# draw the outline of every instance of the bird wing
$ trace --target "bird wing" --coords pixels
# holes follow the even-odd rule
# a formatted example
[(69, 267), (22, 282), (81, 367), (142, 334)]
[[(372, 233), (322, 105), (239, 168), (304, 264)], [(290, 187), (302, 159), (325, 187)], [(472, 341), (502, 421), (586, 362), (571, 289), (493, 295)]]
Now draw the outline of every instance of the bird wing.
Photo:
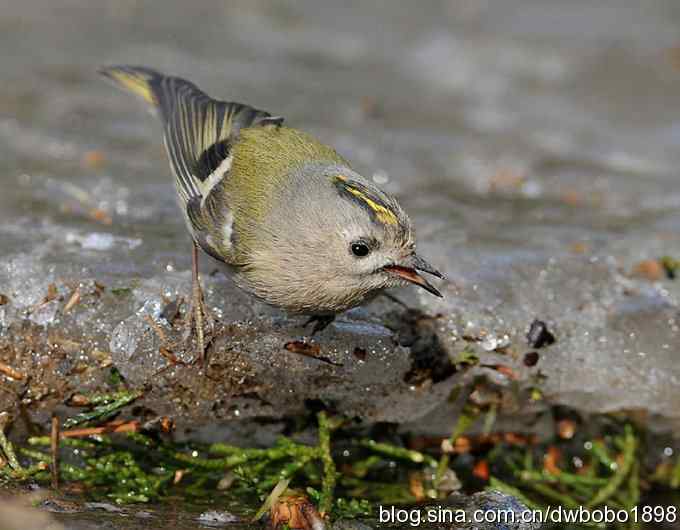
[(232, 162), (231, 150), (241, 129), (257, 125), (281, 125), (283, 118), (272, 116), (267, 112), (239, 103), (214, 100), (189, 81), (176, 77), (167, 76), (146, 67), (128, 66), (112, 66), (100, 70), (101, 74), (111, 79), (118, 85), (142, 98), (156, 111), (162, 121), (164, 130), (164, 142), (170, 163), (176, 178), (176, 187), (183, 204), (187, 224), (195, 240), (208, 254), (223, 261), (229, 261), (232, 248), (231, 240), (233, 217), (220, 192), (223, 188), (219, 184), (228, 176)]
[(170, 162), (176, 177), (178, 191), (186, 207), (192, 199), (205, 200), (215, 186), (228, 172), (231, 164), (230, 150), (241, 128), (270, 123), (279, 125), (283, 119), (241, 103), (220, 101), (209, 97), (192, 83), (177, 77), (166, 76), (149, 68), (133, 66), (112, 66), (100, 70), (101, 74), (111, 79), (119, 85), (142, 98), (157, 111), (163, 123), (165, 145)]

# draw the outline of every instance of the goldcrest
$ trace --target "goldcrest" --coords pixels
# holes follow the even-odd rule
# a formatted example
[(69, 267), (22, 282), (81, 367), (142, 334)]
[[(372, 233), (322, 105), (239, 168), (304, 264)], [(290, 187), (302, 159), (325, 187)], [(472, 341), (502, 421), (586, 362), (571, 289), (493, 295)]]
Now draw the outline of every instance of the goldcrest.
[(102, 74), (143, 99), (154, 109), (162, 121), (165, 147), (174, 174), (179, 203), (194, 243), (193, 323), (199, 334), (199, 349), (203, 347), (203, 318), (206, 314), (197, 273), (197, 247), (228, 266), (236, 285), (264, 301), (292, 313), (311, 315), (316, 322), (315, 332), (326, 326), (336, 314), (366, 302), (385, 289), (414, 284), (439, 297), (441, 293), (420, 274), (426, 273), (442, 279), (442, 274), (416, 253), (415, 235), (411, 221), (396, 199), (353, 170), (349, 162), (332, 149), (304, 132), (284, 125), (282, 118), (243, 104), (212, 99), (190, 82), (177, 77), (166, 76), (146, 67), (114, 66), (101, 70)]

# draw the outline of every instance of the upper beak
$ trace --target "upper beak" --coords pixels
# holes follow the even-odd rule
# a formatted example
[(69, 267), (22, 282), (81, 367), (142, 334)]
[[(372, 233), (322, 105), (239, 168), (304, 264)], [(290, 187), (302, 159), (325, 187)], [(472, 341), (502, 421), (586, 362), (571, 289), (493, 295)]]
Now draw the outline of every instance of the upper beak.
[(413, 254), (400, 264), (384, 266), (384, 270), (393, 274), (409, 282), (419, 286), (436, 296), (444, 298), (442, 294), (424, 278), (417, 271), (421, 271), (429, 274), (441, 279), (445, 279), (443, 275), (425, 260), (416, 254)]

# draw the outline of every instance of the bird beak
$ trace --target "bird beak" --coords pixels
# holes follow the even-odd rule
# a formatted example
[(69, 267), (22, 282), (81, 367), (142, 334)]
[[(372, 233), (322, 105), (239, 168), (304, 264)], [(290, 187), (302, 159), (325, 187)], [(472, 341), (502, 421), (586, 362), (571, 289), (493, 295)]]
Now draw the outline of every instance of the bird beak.
[(421, 271), (441, 279), (445, 279), (443, 275), (426, 261), (414, 253), (400, 264), (384, 266), (383, 270), (421, 287), (432, 294), (443, 298), (442, 294), (424, 278), (417, 271)]

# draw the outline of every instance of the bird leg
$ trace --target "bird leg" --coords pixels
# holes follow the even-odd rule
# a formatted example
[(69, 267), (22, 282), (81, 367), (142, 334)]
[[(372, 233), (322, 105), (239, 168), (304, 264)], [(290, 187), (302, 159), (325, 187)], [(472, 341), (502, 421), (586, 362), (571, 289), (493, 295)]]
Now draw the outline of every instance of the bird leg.
[(198, 353), (192, 362), (200, 361), (205, 362), (206, 351), (207, 345), (204, 332), (204, 327), (207, 323), (212, 330), (214, 326), (213, 320), (208, 311), (205, 302), (199, 276), (198, 267), (198, 246), (193, 241), (192, 254), (192, 289), (191, 302), (187, 316), (187, 320), (185, 326), (185, 339), (188, 341), (191, 336), (192, 331), (196, 331), (196, 337)]
[(380, 292), (380, 296), (381, 295), (398, 305), (408, 310), (409, 310), (413, 309), (404, 302), (395, 296), (385, 291)]
[(330, 315), (314, 315), (309, 318), (303, 325), (303, 327), (306, 327), (310, 324), (314, 323), (312, 331), (312, 336), (319, 332), (323, 330), (334, 321), (335, 315)]

